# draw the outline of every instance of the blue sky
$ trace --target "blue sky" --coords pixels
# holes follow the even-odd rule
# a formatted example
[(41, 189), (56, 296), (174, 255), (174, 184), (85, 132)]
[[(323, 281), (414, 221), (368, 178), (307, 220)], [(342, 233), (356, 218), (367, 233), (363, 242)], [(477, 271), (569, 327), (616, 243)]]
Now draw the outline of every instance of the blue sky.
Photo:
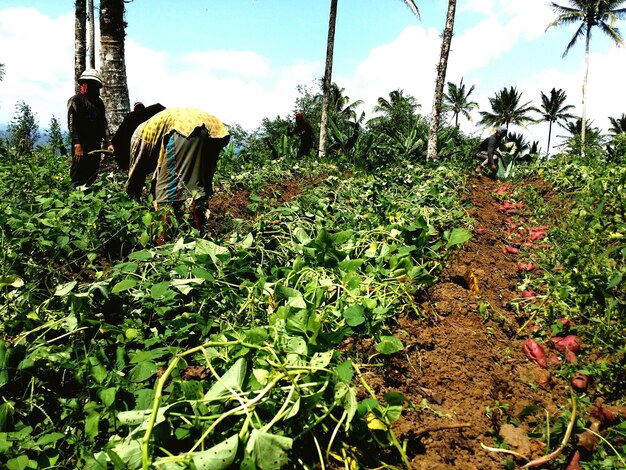
[[(265, 117), (287, 116), (293, 113), (298, 84), (313, 87), (323, 74), (330, 0), (190, 0), (175, 2), (159, 0), (135, 0), (127, 5), (126, 64), (131, 101), (160, 102), (167, 106), (198, 106), (230, 123), (238, 123), (251, 130)], [(524, 100), (540, 105), (540, 92), (548, 93), (553, 86), (565, 90), (576, 114), (580, 114), (585, 44), (579, 43), (565, 59), (561, 57), (574, 29), (546, 27), (555, 15), (544, 0), (459, 0), (447, 80), (476, 86), (472, 97), (483, 110), (489, 110), (488, 99), (504, 87), (517, 86)], [(418, 99), (424, 114), (430, 113), (436, 67), (447, 4), (444, 0), (417, 1), (422, 19), (416, 19), (401, 0), (339, 0), (333, 78), (352, 100), (364, 100), (363, 110), (369, 114), (379, 98), (398, 88)], [(73, 0), (0, 0), (0, 62), (5, 63), (6, 76), (0, 84), (0, 123), (6, 123), (14, 116), (16, 103), (23, 100), (30, 105), (43, 128), (54, 114), (64, 124), (66, 99), (73, 93)], [(588, 115), (599, 128), (608, 128), (608, 116), (619, 116), (626, 111), (626, 93), (621, 92), (626, 64), (626, 53), (596, 31), (593, 39), (589, 83)], [(530, 140), (546, 141), (546, 126), (533, 126), (519, 130)], [(472, 122), (462, 121), (464, 131), (482, 136), (490, 131), (477, 126), (478, 114)]]

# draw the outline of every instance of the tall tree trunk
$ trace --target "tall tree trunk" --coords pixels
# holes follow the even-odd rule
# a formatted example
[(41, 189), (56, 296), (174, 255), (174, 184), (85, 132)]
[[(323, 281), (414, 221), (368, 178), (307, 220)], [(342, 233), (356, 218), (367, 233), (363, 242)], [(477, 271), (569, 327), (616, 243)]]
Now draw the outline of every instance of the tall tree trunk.
[(87, 43), (88, 59), (88, 67), (94, 69), (96, 68), (95, 61), (95, 30), (94, 9), (94, 5), (93, 0), (88, 0), (87, 13), (88, 45)]
[(442, 99), (446, 76), (447, 66), (453, 33), (456, 5), (456, 0), (448, 0), (448, 7), (445, 27), (441, 47), (440, 60), (437, 69), (437, 77), (430, 122), (428, 146), (427, 149), (427, 160), (433, 160), (438, 158), (437, 152), (438, 142), (438, 133), (440, 120)]
[(590, 34), (590, 30), (591, 26), (588, 23), (587, 29), (585, 51), (585, 69), (583, 82), (582, 99), (582, 111), (581, 134), (581, 157), (585, 158), (585, 149), (586, 127), (586, 112), (587, 92), (587, 88), (589, 65)]
[(331, 93), (333, 59), (335, 30), (337, 11), (337, 6), (338, 0), (331, 0), (327, 47), (325, 72), (322, 85), (323, 96), (322, 111), (320, 125), (319, 150), (319, 157), (326, 155), (327, 132)]
[(547, 145), (546, 158), (547, 159), (549, 155), (550, 151), (551, 134), (552, 126), (553, 123), (550, 119), (549, 124), (549, 129)]
[(129, 97), (125, 64), (125, 41), (124, 0), (100, 0), (100, 64), (104, 85), (102, 92), (102, 98), (105, 105), (110, 134), (115, 133), (124, 117), (130, 110)]
[(75, 55), (74, 59), (75, 89), (75, 93), (79, 92), (80, 87), (78, 83), (78, 79), (86, 67), (86, 0), (75, 0)]

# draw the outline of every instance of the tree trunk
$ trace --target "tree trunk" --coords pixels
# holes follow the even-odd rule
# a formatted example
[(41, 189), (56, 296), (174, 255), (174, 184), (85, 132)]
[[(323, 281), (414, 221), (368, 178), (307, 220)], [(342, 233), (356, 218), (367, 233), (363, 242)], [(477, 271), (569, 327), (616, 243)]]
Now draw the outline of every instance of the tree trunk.
[(588, 23), (587, 30), (586, 38), (585, 55), (585, 69), (583, 82), (582, 99), (582, 111), (581, 134), (580, 138), (581, 142), (581, 157), (585, 158), (585, 149), (586, 127), (586, 112), (587, 92), (587, 88), (589, 65), (589, 56), (590, 34), (590, 29), (591, 27)]
[(87, 46), (88, 56), (88, 67), (94, 69), (96, 68), (95, 61), (95, 30), (94, 9), (94, 5), (93, 0), (88, 0), (87, 15), (88, 42)]
[(337, 6), (338, 0), (331, 0), (328, 34), (325, 72), (322, 85), (323, 97), (322, 111), (320, 125), (319, 152), (320, 158), (326, 154), (326, 147), (328, 119), (330, 104), (330, 98), (332, 79), (332, 72), (334, 45), (335, 30), (337, 11)]
[(125, 116), (130, 110), (129, 97), (125, 64), (125, 37), (124, 0), (100, 0), (100, 66), (104, 84), (101, 96), (105, 105), (110, 135), (114, 134)]
[(80, 87), (78, 83), (78, 79), (86, 67), (86, 0), (75, 0), (75, 55), (74, 59), (75, 77), (75, 93), (79, 92)]
[(551, 133), (552, 125), (553, 122), (550, 119), (549, 124), (549, 130), (547, 144), (546, 159), (549, 157), (550, 151)]
[(456, 0), (448, 0), (448, 7), (446, 20), (441, 47), (440, 60), (437, 69), (437, 77), (430, 122), (428, 146), (427, 149), (427, 160), (433, 160), (438, 158), (437, 150), (438, 144), (438, 133), (440, 120), (442, 99), (446, 76), (447, 66), (453, 33), (456, 5)]

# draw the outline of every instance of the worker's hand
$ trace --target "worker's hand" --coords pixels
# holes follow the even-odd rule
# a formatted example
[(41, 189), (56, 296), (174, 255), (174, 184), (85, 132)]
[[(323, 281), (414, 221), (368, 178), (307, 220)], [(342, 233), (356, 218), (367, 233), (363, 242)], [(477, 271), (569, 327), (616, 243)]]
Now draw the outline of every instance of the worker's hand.
[(74, 154), (75, 158), (79, 159), (83, 157), (84, 156), (84, 152), (81, 144), (74, 144)]
[(498, 169), (497, 168), (495, 164), (492, 164), (491, 167), (490, 167), (493, 172), (494, 172)]
[(108, 150), (112, 153), (114, 153), (114, 146), (111, 144), (109, 144), (107, 150)]

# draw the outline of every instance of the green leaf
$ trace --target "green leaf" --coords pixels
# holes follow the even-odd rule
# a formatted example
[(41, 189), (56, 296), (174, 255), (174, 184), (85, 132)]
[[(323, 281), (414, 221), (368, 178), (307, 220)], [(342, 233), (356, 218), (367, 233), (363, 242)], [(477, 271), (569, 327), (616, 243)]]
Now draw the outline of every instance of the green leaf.
[(315, 353), (311, 359), (310, 363), (311, 367), (320, 368), (324, 368), (328, 366), (333, 356), (334, 351), (330, 350), (325, 352), (319, 352)]
[(62, 433), (57, 432), (53, 432), (51, 433), (45, 434), (41, 436), (37, 439), (36, 444), (40, 446), (45, 446), (49, 444), (54, 443), (66, 436)]
[(196, 470), (225, 470), (231, 467), (233, 464), (237, 455), (239, 442), (239, 438), (237, 434), (234, 435), (205, 451), (192, 454), (192, 460)]
[(247, 368), (247, 364), (245, 358), (239, 358), (235, 363), (225, 374), (221, 376), (219, 381), (216, 381), (205, 395), (205, 400), (219, 399), (232, 394), (228, 389), (229, 388), (237, 392), (241, 392)]
[(131, 253), (128, 257), (130, 259), (143, 261), (152, 259), (155, 255), (153, 251), (147, 250), (142, 250), (135, 252)]
[(9, 381), (9, 375), (7, 367), (7, 362), (8, 356), (6, 344), (4, 340), (0, 339), (0, 388), (7, 384)]
[(72, 291), (77, 284), (77, 281), (72, 281), (67, 283), (66, 283), (57, 287), (54, 294), (55, 296), (59, 296), (61, 297), (66, 295)]
[(401, 341), (397, 337), (393, 336), (381, 336), (381, 341), (376, 345), (376, 349), (382, 354), (389, 355), (399, 351), (403, 349), (404, 347)]
[(345, 318), (346, 322), (349, 326), (357, 326), (365, 322), (366, 320), (363, 307), (359, 305), (352, 305), (346, 309), (343, 313), (343, 317)]
[(105, 407), (109, 408), (115, 403), (116, 393), (117, 389), (115, 387), (111, 387), (106, 389), (101, 389), (98, 393), (98, 395)]
[(150, 378), (157, 373), (157, 367), (155, 363), (151, 361), (142, 361), (132, 368), (129, 374), (129, 379), (131, 382), (138, 383), (142, 382)]
[(100, 417), (99, 413), (92, 412), (87, 415), (85, 419), (85, 434), (89, 440), (94, 440), (98, 434), (99, 428)]
[(621, 284), (622, 280), (623, 277), (621, 273), (615, 276), (608, 282), (607, 289), (611, 289)]
[(161, 282), (153, 285), (150, 289), (150, 296), (154, 299), (156, 300), (162, 298), (168, 290), (169, 286), (170, 286), (170, 282), (166, 281), (165, 282)]
[(468, 240), (472, 238), (472, 234), (468, 231), (462, 228), (454, 228), (450, 234), (447, 240), (446, 244), (446, 248), (449, 248), (453, 246), (465, 243)]
[(113, 293), (117, 293), (122, 292), (128, 290), (132, 288), (137, 284), (136, 280), (131, 278), (127, 278), (115, 284), (111, 291)]
[(351, 360), (346, 360), (340, 364), (335, 368), (335, 372), (340, 380), (348, 384), (352, 381), (354, 374), (353, 364)]
[(29, 458), (25, 455), (19, 455), (21, 456), (8, 460), (6, 463), (8, 470), (24, 470), (28, 468)]
[[(0, 276), (0, 288), (7, 287), (7, 286), (11, 287), (18, 288), (22, 287), (24, 284), (24, 282), (19, 276), (15, 275), (9, 275), (5, 276)], [(76, 282), (74, 282), (75, 286)]]
[(284, 436), (280, 436), (253, 429), (246, 447), (246, 453), (252, 456), (253, 461), (256, 463), (257, 467), (265, 470), (280, 469), (289, 462), (288, 452), (292, 447), (293, 440)]

